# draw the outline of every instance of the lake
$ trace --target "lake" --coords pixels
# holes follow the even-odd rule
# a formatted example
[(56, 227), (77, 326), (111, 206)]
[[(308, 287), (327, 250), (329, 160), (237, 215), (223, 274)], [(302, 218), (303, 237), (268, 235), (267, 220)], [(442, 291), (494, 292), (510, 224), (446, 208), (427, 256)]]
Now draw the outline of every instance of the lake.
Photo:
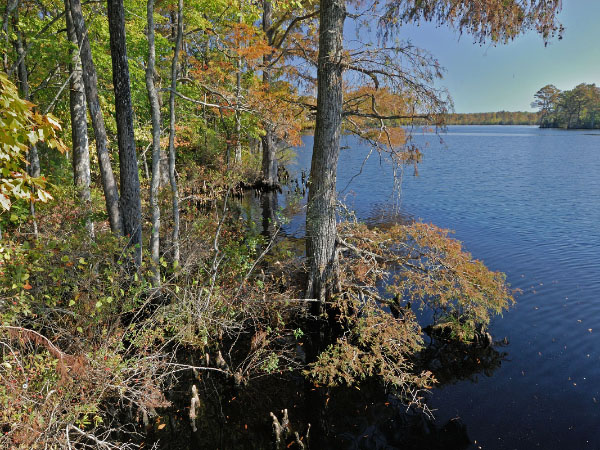
[[(507, 353), (499, 367), (487, 376), (483, 373), (434, 389), (428, 401), (439, 425), (460, 417), (473, 444), (469, 448), (498, 449), (599, 449), (600, 442), (600, 134), (593, 131), (571, 131), (515, 126), (451, 126), (441, 135), (416, 132), (413, 140), (422, 147), (423, 159), (418, 168), (419, 176), (414, 176), (412, 167), (404, 168), (399, 199), (391, 166), (375, 153), (365, 162), (369, 149), (354, 138), (344, 138), (338, 173), (339, 196), (361, 219), (374, 224), (392, 221), (398, 213), (454, 230), (455, 236), (475, 258), (483, 260), (490, 269), (504, 271), (511, 286), (522, 290), (513, 309), (492, 321), (491, 332), (495, 339), (506, 337), (509, 344), (501, 349)], [(306, 136), (292, 169), (299, 173), (310, 166), (312, 136)], [(296, 216), (283, 230), (290, 235), (302, 236), (304, 217)]]

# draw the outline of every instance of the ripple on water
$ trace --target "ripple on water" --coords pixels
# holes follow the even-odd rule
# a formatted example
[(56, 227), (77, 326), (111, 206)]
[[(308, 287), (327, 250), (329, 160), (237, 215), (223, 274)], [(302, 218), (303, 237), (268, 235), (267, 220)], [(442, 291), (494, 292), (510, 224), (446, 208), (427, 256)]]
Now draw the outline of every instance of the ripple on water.
[[(402, 194), (399, 200), (394, 189), (393, 173), (385, 158), (373, 155), (364, 163), (368, 150), (357, 140), (346, 136), (338, 173), (338, 185), (347, 204), (371, 225), (419, 218), (456, 231), (455, 235), (476, 258), (484, 260), (488, 267), (505, 272), (511, 286), (522, 290), (515, 307), (492, 322), (492, 332), (496, 338), (509, 337), (508, 358), (491, 377), (479, 376), (476, 383), (460, 382), (435, 391), (431, 400), (440, 424), (458, 415), (466, 424), (470, 437), (487, 448), (600, 448), (600, 434), (596, 431), (600, 418), (600, 171), (600, 154), (597, 137), (581, 132), (539, 129), (531, 127), (450, 127), (441, 144), (435, 135), (417, 134), (414, 141), (426, 145), (418, 177), (414, 177), (410, 168), (403, 170)], [(298, 167), (309, 167), (312, 137), (305, 137), (306, 147), (298, 153)]]

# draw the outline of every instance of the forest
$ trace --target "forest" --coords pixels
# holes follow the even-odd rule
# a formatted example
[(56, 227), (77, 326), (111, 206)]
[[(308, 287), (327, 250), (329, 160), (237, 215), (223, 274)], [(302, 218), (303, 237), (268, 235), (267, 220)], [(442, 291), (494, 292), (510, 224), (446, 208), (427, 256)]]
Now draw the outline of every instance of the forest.
[(594, 84), (582, 83), (570, 90), (561, 91), (553, 85), (546, 85), (536, 92), (534, 96), (535, 99), (531, 106), (539, 109), (539, 123), (541, 128), (589, 129), (599, 128), (600, 124), (597, 122), (596, 117), (600, 111), (600, 89)]
[(445, 124), (448, 125), (535, 125), (539, 124), (539, 113), (520, 111), (513, 112), (507, 111), (501, 111), (497, 112), (473, 113), (450, 113), (446, 115)]
[[(363, 2), (346, 0), (201, 0), (155, 1), (6, 0), (2, 7), (0, 94), (0, 428), (1, 448), (161, 448), (218, 447), (210, 438), (215, 397), (233, 399), (267, 383), (296, 382), (316, 395), (312, 418), (292, 409), (297, 398), (261, 398), (270, 414), (245, 418), (228, 436), (224, 448), (323, 448), (335, 445), (336, 435), (321, 428), (318, 416), (340, 387), (375, 383), (418, 417), (430, 417), (425, 394), (448, 374), (426, 361), (434, 341), (450, 360), (463, 361), (465, 348), (490, 349), (489, 320), (512, 305), (513, 295), (502, 273), (491, 271), (462, 248), (446, 229), (415, 221), (378, 229), (361, 224), (336, 196), (336, 172), (342, 134), (353, 134), (398, 165), (416, 165), (422, 156), (405, 125), (425, 122), (436, 128), (451, 120), (452, 99), (437, 83), (444, 70), (429, 52), (399, 38), (403, 24), (432, 21), (470, 35), (476, 43), (504, 44), (531, 29), (547, 40), (562, 32), (556, 18), (560, 1), (481, 0), (447, 0)], [(307, 198), (297, 189), (284, 210), (270, 211), (265, 232), (258, 232), (239, 204), (246, 195), (258, 196), (263, 204), (290, 187), (289, 163), (305, 129), (315, 133), (311, 167), (304, 184)], [(280, 231), (293, 207), (306, 211), (305, 238), (293, 240)], [(344, 25), (351, 20), (356, 28), (378, 26), (380, 43), (346, 41)], [(592, 114), (583, 104), (566, 123), (573, 126)], [(551, 117), (550, 103), (541, 111), (543, 122)]]

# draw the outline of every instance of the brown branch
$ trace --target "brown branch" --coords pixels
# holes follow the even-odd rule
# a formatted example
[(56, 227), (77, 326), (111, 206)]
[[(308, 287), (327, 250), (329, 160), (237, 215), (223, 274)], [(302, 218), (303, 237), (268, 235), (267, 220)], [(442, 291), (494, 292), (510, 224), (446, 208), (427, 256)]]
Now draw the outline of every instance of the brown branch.
[[(298, 17), (292, 20), (280, 39), (279, 38), (278, 42), (273, 44), (272, 47), (279, 49), (283, 43), (285, 39), (290, 32), (298, 23), (303, 21), (317, 16), (321, 11), (317, 10), (313, 12), (303, 16)], [(278, 23), (277, 26), (281, 26), (281, 23)]]
[(431, 115), (427, 114), (419, 115), (420, 114), (408, 115), (383, 115), (375, 113), (362, 113), (359, 111), (356, 110), (352, 111), (345, 111), (342, 113), (343, 117), (350, 116), (355, 116), (369, 118), (379, 119), (384, 120), (407, 119), (431, 119)]

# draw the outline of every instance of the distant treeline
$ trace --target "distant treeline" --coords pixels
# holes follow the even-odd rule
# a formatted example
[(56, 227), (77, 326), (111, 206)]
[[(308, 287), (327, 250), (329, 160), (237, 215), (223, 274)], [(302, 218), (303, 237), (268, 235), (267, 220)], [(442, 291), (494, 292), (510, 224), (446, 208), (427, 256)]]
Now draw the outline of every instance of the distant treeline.
[(539, 109), (540, 119), (540, 127), (545, 128), (566, 128), (570, 129), (579, 128), (587, 129), (594, 128), (600, 128), (600, 88), (593, 84), (581, 83), (571, 90), (561, 91), (553, 85), (547, 85), (542, 88), (534, 95), (535, 99), (531, 106)]
[(515, 112), (505, 111), (497, 112), (471, 113), (454, 113), (446, 115), (446, 124), (451, 125), (538, 125), (541, 113), (533, 112), (527, 112), (519, 111)]

